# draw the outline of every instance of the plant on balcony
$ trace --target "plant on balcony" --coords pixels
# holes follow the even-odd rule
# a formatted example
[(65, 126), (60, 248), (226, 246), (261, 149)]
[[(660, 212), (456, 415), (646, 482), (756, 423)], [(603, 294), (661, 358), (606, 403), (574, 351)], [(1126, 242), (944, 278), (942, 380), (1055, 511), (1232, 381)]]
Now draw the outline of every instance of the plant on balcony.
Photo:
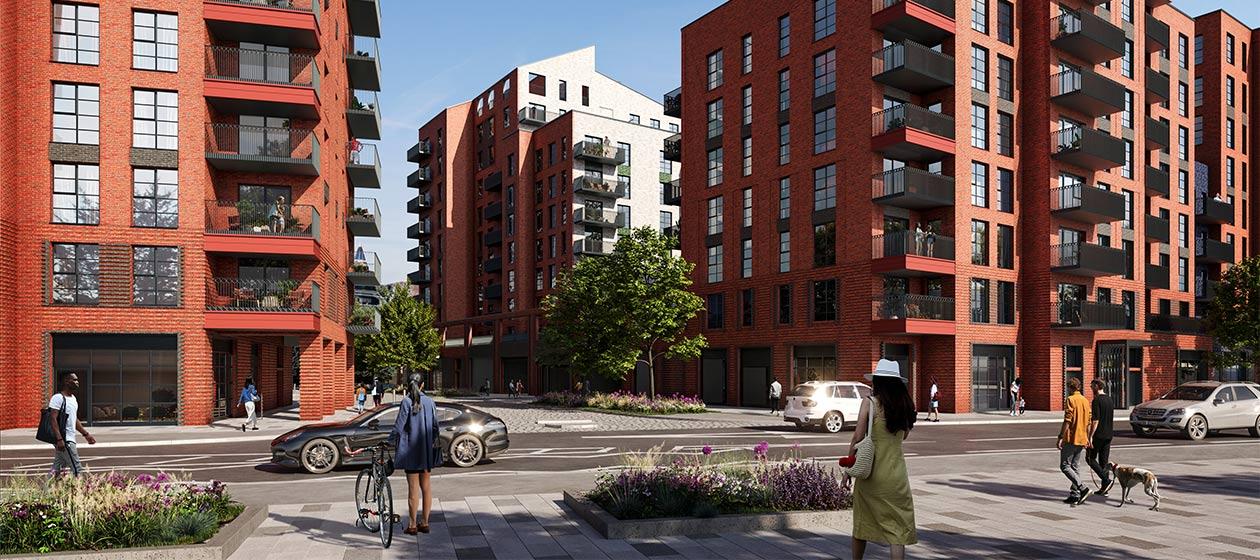
[(604, 157), (608, 155), (605, 144), (602, 142), (593, 142), (589, 141), (583, 144), (583, 154), (594, 157)]
[(1253, 363), (1260, 354), (1260, 257), (1253, 256), (1243, 260), (1223, 273), (1220, 280), (1214, 287), (1215, 294), (1209, 305), (1206, 317), (1208, 332), (1215, 338), (1222, 351), (1209, 353), (1212, 366), (1219, 367), (1244, 366)]
[(370, 272), (370, 267), (366, 262), (360, 261), (355, 261), (351, 266), (351, 271), (357, 273), (366, 273)]
[(374, 216), (368, 209), (359, 207), (353, 207), (350, 213), (351, 216), (368, 220), (372, 220)]
[(375, 324), (376, 310), (372, 307), (355, 303), (348, 321), (348, 325), (361, 326), (372, 326)]
[(265, 231), (268, 226), (268, 205), (258, 202), (247, 200), (240, 200), (236, 202), (236, 209), (241, 230), (257, 232)]
[(350, 107), (353, 110), (358, 110), (360, 111), (369, 110), (369, 106), (365, 106), (357, 97), (352, 97)]

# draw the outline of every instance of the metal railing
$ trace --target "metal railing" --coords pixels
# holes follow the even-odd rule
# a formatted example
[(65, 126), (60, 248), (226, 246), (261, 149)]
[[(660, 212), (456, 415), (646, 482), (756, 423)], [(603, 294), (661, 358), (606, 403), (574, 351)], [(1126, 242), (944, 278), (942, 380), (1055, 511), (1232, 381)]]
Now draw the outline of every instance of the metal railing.
[(955, 17), (955, 8), (953, 0), (874, 0), (873, 5), (873, 13), (877, 13), (883, 10), (896, 5), (907, 2), (919, 5), (935, 11), (952, 19)]
[(1073, 11), (1066, 11), (1051, 20), (1052, 40), (1056, 39), (1064, 35), (1080, 32), (1083, 27), (1083, 23), (1079, 14)]
[(1051, 189), (1051, 210), (1077, 209), (1081, 207), (1084, 188), (1092, 188), (1080, 183), (1076, 183)]
[(1128, 321), (1128, 311), (1123, 305), (1103, 302), (1061, 298), (1052, 303), (1052, 316), (1057, 317), (1057, 325), (1112, 329), (1121, 329), (1126, 328)]
[(578, 243), (578, 251), (585, 254), (595, 254), (602, 255), (611, 254), (615, 247), (615, 242), (607, 239), (590, 237), (582, 238)]
[(1061, 128), (1055, 132), (1055, 141), (1056, 151), (1061, 152), (1080, 148), (1083, 131), (1083, 127), (1072, 125)]
[(264, 7), (306, 12), (317, 13), (314, 7), (317, 2), (310, 0), (208, 0), (215, 3), (243, 5)]
[(284, 127), (268, 127), (218, 123), (209, 123), (207, 127), (207, 152), (215, 154), (227, 154), (273, 158), (304, 159), (315, 160), (318, 149), (312, 129)]
[(953, 117), (932, 111), (925, 108), (907, 103), (903, 103), (873, 114), (873, 121), (874, 135), (878, 135), (902, 128), (910, 128), (927, 132), (944, 137), (953, 138), (955, 134)]
[(216, 79), (224, 79), (308, 87), (312, 86), (315, 73), (314, 59), (312, 55), (210, 45), (206, 47), (206, 77)]
[(377, 253), (370, 251), (365, 251), (363, 259), (355, 258), (354, 252), (351, 255), (351, 260), (349, 272), (357, 274), (370, 274), (379, 276), (381, 268), (381, 264)]
[(550, 112), (540, 107), (529, 106), (521, 109), (518, 114), (518, 123), (523, 123), (539, 125), (544, 124), (560, 115), (555, 112)]
[(348, 206), (347, 221), (352, 221), (369, 222), (374, 223), (379, 230), (381, 223), (381, 215), (377, 200), (373, 198), (361, 197), (352, 197)]
[(921, 256), (949, 260), (953, 260), (955, 255), (955, 242), (954, 238), (926, 231), (910, 230), (904, 230), (873, 236), (873, 258), (880, 258), (904, 256)]
[(353, 53), (347, 56), (352, 56), (362, 58), (374, 59), (378, 67), (381, 65), (378, 39), (373, 37), (357, 36), (353, 36)]
[(347, 332), (354, 334), (378, 334), (381, 329), (381, 316), (379, 310), (375, 307), (355, 304), (348, 314), (346, 322)]
[(680, 87), (663, 95), (664, 114), (668, 116), (681, 117), (682, 99), (682, 88)]
[(892, 293), (876, 298), (872, 301), (872, 320), (923, 319), (951, 321), (955, 320), (954, 307), (955, 299), (949, 297), (896, 293)]
[(588, 141), (583, 140), (574, 146), (574, 153), (575, 157), (586, 157), (598, 159), (615, 161), (619, 163), (625, 161), (625, 149), (611, 143)]
[(953, 202), (955, 178), (912, 167), (903, 167), (874, 174), (872, 178), (873, 188), (873, 198), (878, 198), (900, 194), (910, 194), (940, 199), (942, 201)]
[(663, 140), (663, 147), (665, 160), (677, 162), (681, 161), (681, 153), (682, 149), (681, 132), (668, 137)]
[(903, 40), (873, 52), (873, 68), (872, 75), (877, 76), (882, 73), (904, 67), (923, 73), (942, 81), (952, 83), (954, 79), (954, 59), (950, 56), (909, 40)]
[(623, 198), (627, 196), (628, 190), (627, 186), (623, 183), (611, 181), (594, 177), (582, 176), (574, 178), (574, 190), (576, 192), (609, 196), (619, 198)]
[(296, 280), (271, 280), (232, 278), (211, 278), (207, 283), (207, 310), (318, 312), (317, 300), (312, 296), (318, 292), (318, 285), (310, 282), (303, 283)]
[(352, 142), (347, 145), (348, 155), (348, 164), (353, 165), (373, 166), (379, 168), (380, 163), (377, 145), (360, 142)]
[(1081, 265), (1081, 254), (1082, 246), (1086, 242), (1072, 242), (1068, 243), (1063, 243), (1052, 246), (1051, 263), (1051, 267), (1073, 267)]
[(206, 233), (219, 234), (238, 234), (318, 238), (320, 219), (318, 211), (314, 206), (307, 205), (243, 200), (206, 200)]
[(347, 110), (379, 113), (379, 98), (376, 92), (363, 90), (353, 90), (347, 102)]

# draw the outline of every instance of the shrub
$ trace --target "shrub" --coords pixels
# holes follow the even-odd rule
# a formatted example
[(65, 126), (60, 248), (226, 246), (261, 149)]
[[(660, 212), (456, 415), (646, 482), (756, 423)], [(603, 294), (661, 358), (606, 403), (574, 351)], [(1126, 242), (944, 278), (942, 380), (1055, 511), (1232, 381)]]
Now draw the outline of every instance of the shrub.
[(545, 393), (536, 402), (540, 404), (573, 408), (592, 408), (604, 410), (645, 414), (663, 414), (702, 413), (707, 411), (704, 402), (697, 397), (678, 395), (648, 397), (646, 394), (617, 391), (612, 393), (593, 393), (586, 395), (567, 391)]

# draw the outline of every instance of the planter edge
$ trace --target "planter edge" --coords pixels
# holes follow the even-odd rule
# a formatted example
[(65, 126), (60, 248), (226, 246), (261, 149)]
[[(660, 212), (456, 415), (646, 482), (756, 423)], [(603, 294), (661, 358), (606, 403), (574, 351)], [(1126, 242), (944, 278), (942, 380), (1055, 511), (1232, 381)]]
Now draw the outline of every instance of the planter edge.
[(563, 492), (564, 503), (607, 539), (648, 538), (671, 535), (697, 535), (736, 532), (744, 533), (763, 530), (807, 529), (821, 525), (844, 530), (851, 525), (851, 510), (782, 512), (759, 514), (737, 514), (721, 515), (711, 518), (671, 518), (632, 520), (619, 520), (585, 497), (584, 493), (574, 490), (567, 490)]

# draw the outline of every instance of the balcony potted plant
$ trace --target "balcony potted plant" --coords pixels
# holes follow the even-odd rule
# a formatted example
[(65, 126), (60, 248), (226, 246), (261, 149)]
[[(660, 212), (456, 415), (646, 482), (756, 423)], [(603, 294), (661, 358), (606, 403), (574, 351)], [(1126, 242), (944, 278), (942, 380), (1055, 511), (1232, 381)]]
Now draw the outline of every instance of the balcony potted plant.
[(262, 298), (262, 307), (266, 308), (277, 309), (282, 307), (289, 308), (294, 308), (296, 307), (291, 300), (291, 293), (299, 286), (299, 282), (295, 280), (289, 279), (275, 282), (269, 293)]
[(351, 271), (357, 273), (367, 273), (371, 271), (367, 263), (363, 261), (355, 261), (351, 267)]

